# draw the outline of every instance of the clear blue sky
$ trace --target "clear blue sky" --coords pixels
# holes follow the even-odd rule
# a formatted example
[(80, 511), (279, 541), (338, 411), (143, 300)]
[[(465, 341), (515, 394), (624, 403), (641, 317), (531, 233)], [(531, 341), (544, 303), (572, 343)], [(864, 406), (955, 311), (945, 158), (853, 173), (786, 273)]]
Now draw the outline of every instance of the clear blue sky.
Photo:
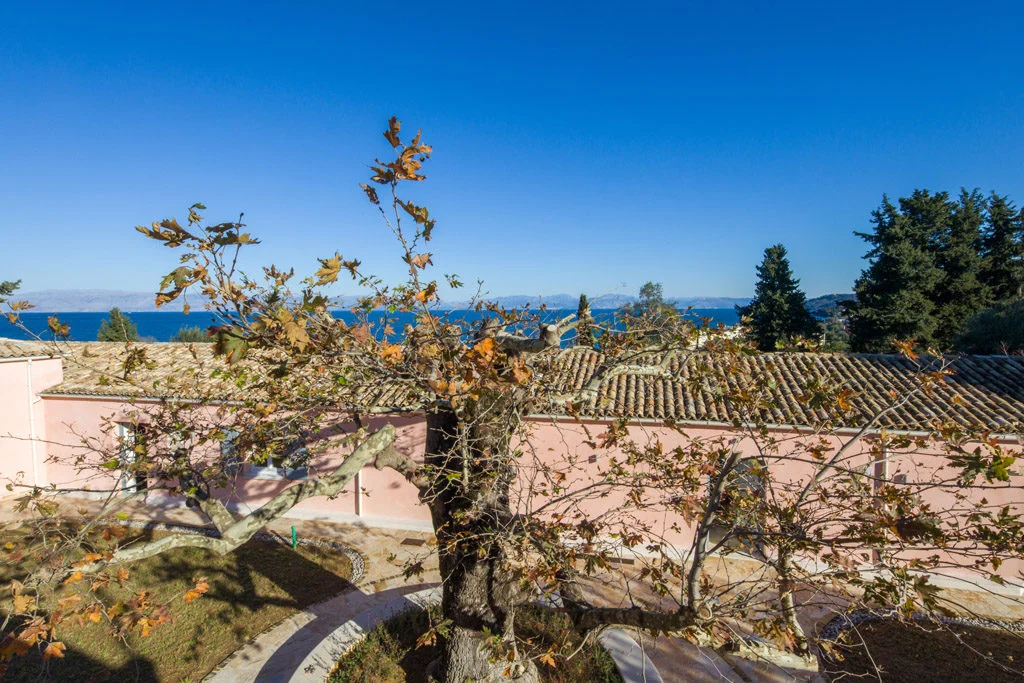
[(898, 197), (916, 188), (998, 190), (1024, 204), (1024, 13), (1019, 4), (818, 2), (810, 3), (465, 3), (333, 3), (299, 9), (252, 3), (93, 3), (91, 7), (8, 1), (0, 10), (0, 280), (21, 278), (24, 289), (65, 288), (151, 289), (174, 264), (173, 254), (135, 234), (132, 226), (172, 215), (182, 219), (190, 202), (204, 201), (213, 219), (228, 220), (244, 210), (250, 229), (265, 241), (250, 254), (251, 266), (272, 262), (307, 272), (315, 256), (342, 251), (388, 277), (400, 271), (395, 251), (357, 186), (373, 156), (387, 152), (379, 131), (394, 113), (436, 147), (426, 182), (414, 192), (439, 219), (434, 249), (440, 270), (483, 279), (493, 294), (621, 291), (633, 294), (645, 280), (662, 281), (667, 295), (749, 296), (764, 247), (782, 241), (809, 295), (848, 290), (863, 266), (864, 243), (851, 233), (864, 229), (883, 192)]

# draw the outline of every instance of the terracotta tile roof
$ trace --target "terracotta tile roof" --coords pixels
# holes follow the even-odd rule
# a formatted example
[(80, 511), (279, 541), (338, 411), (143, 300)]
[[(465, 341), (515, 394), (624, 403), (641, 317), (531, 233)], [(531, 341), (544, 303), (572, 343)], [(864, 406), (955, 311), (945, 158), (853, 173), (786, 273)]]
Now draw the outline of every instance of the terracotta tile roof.
[[(721, 358), (700, 353), (670, 363), (673, 379), (630, 374), (608, 377), (601, 385), (599, 396), (584, 407), (584, 412), (596, 416), (619, 416), (701, 422), (729, 422), (743, 415), (723, 404), (705, 378), (709, 376), (729, 376), (729, 383), (735, 387), (754, 378), (767, 382), (769, 399), (763, 414), (769, 424), (812, 425), (829, 416), (799, 400), (813, 382), (851, 389), (850, 408), (841, 418), (844, 426), (859, 426), (894, 402), (890, 391), (902, 396), (918, 384), (914, 375), (919, 368), (903, 356), (880, 354), (775, 353), (741, 357), (737, 374), (725, 375)], [(1024, 357), (964, 356), (953, 359), (950, 368), (953, 374), (927, 394), (917, 393), (909, 401), (882, 417), (877, 425), (893, 429), (928, 430), (935, 420), (952, 420), (964, 425), (989, 427), (1003, 433), (1024, 433)], [(577, 348), (564, 354), (555, 383), (558, 392), (577, 390), (586, 385), (605, 361), (601, 353)]]
[(4, 338), (0, 338), (0, 359), (11, 359), (35, 357), (49, 357), (55, 355), (53, 344), (43, 342), (27, 341)]
[[(53, 395), (161, 397), (172, 395), (191, 398), (201, 389), (216, 391), (227, 398), (227, 389), (209, 378), (211, 371), (223, 362), (214, 356), (212, 344), (164, 343), (136, 343), (129, 346), (119, 342), (72, 342), (59, 344), (64, 353), (64, 381), (43, 393)], [(174, 388), (170, 386), (167, 379), (173, 375), (175, 379)], [(142, 352), (133, 357), (132, 352)]]
[[(890, 391), (903, 395), (914, 385), (915, 366), (899, 355), (865, 354), (777, 353), (741, 357), (737, 372), (728, 380), (733, 387), (756, 378), (768, 382), (771, 399), (763, 417), (771, 424), (813, 424), (827, 417), (799, 400), (813, 381), (850, 388), (850, 409), (843, 417), (844, 425), (857, 426), (892, 402)], [(140, 343), (132, 346), (145, 352), (143, 364), (123, 380), (127, 352), (124, 344), (93, 342), (61, 345), (70, 351), (65, 361), (64, 382), (44, 392), (55, 395), (163, 397), (203, 390), (230, 397), (233, 387), (217, 386), (209, 375), (222, 361), (213, 356), (211, 344)], [(1024, 433), (1024, 357), (964, 356), (952, 361), (952, 375), (929, 395), (920, 394), (886, 416), (878, 424), (892, 429), (927, 430), (936, 419), (992, 428), (1004, 433)], [(738, 416), (719, 400), (704, 377), (721, 372), (721, 361), (700, 353), (670, 363), (673, 379), (630, 374), (608, 377), (601, 385), (598, 398), (585, 406), (583, 412), (592, 417), (621, 416), (701, 422), (728, 422)], [(602, 354), (577, 347), (561, 354), (550, 383), (556, 392), (574, 391), (586, 385), (603, 364)], [(362, 398), (381, 406), (399, 407), (410, 402), (408, 390), (399, 385), (377, 385), (366, 388)], [(172, 392), (166, 380), (175, 368), (187, 370)]]

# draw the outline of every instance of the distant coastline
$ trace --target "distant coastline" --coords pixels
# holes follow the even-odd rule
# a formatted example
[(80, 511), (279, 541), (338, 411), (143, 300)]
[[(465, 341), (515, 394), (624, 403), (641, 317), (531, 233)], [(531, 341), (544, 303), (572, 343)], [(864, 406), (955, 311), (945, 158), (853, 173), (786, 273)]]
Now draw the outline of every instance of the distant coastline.
[[(12, 298), (29, 301), (37, 312), (86, 312), (95, 313), (106, 312), (115, 306), (128, 313), (155, 312), (181, 312), (182, 302), (174, 302), (157, 309), (153, 292), (97, 290), (56, 290), (20, 291)], [(529, 306), (534, 309), (542, 305), (550, 309), (576, 309), (579, 295), (563, 294), (549, 295), (515, 295), (486, 297), (506, 308)], [(702, 296), (693, 296), (669, 299), (681, 308), (723, 309), (748, 303), (749, 298)], [(591, 298), (592, 309), (617, 309), (626, 304), (636, 301), (636, 296), (618, 294), (603, 294)], [(332, 307), (342, 310), (352, 307), (359, 299), (355, 296), (339, 296), (332, 301)], [(440, 308), (447, 311), (469, 309), (469, 301), (453, 301), (441, 302)], [(190, 301), (193, 311), (201, 309), (204, 301), (201, 297), (191, 297)]]
[[(183, 327), (196, 327), (205, 328), (215, 323), (209, 311), (194, 311), (187, 315), (179, 311), (146, 311), (130, 312), (130, 317), (137, 327), (140, 338), (144, 341), (166, 342)], [(72, 341), (95, 341), (101, 322), (107, 315), (106, 311), (86, 312), (81, 311), (47, 312), (33, 310), (21, 315), (22, 322), (29, 330), (43, 338), (47, 338), (47, 318), (55, 313), (61, 321), (70, 326)], [(691, 311), (694, 316), (711, 318), (713, 322), (732, 325), (739, 321), (734, 308), (695, 308)], [(0, 338), (28, 339), (32, 336), (0, 317)], [(457, 309), (444, 312), (472, 323), (485, 315), (475, 311)], [(556, 319), (575, 312), (575, 308), (558, 309), (550, 308), (543, 314), (544, 318)], [(597, 319), (611, 321), (616, 309), (610, 308), (600, 309), (596, 308), (592, 310)], [(332, 311), (336, 318), (349, 321), (355, 318), (348, 310)], [(405, 322), (411, 322), (411, 316), (395, 316), (395, 327), (400, 330)], [(378, 319), (384, 316), (384, 312), (374, 312), (371, 316)]]

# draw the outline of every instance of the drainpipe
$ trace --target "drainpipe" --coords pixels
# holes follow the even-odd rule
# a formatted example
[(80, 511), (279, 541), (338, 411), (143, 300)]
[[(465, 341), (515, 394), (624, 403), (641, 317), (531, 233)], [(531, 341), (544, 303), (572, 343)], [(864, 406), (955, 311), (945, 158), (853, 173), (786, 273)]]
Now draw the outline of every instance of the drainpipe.
[(29, 417), (29, 433), (31, 446), (32, 464), (32, 482), (34, 487), (39, 487), (39, 478), (37, 456), (37, 448), (34, 409), (35, 402), (32, 384), (32, 360), (30, 357), (26, 364), (26, 372), (27, 402)]

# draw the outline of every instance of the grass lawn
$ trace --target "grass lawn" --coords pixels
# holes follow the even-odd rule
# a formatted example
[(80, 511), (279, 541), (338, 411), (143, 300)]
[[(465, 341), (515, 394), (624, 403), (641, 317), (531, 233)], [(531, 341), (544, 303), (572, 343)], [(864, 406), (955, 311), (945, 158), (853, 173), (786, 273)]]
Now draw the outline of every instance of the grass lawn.
[[(104, 590), (111, 600), (126, 600), (140, 587), (153, 592), (155, 602), (170, 601), (170, 623), (159, 625), (146, 638), (133, 631), (124, 642), (113, 635), (109, 623), (65, 622), (57, 637), (69, 646), (64, 659), (51, 659), (45, 676), (54, 681), (198, 681), (228, 655), (251, 638), (296, 611), (340, 592), (350, 585), (351, 563), (347, 557), (333, 550), (300, 545), (297, 551), (278, 543), (253, 540), (227, 556), (220, 557), (200, 548), (180, 548), (128, 566), (132, 588), (119, 588), (115, 582)], [(44, 666), (38, 651), (12, 660), (4, 681), (38, 681)], [(206, 576), (211, 587), (205, 595), (187, 605), (180, 597), (196, 576)], [(0, 563), (0, 582), (5, 584), (17, 576), (10, 565)], [(159, 537), (161, 532), (131, 532), (143, 538)]]
[[(417, 638), (428, 629), (430, 615), (424, 610), (412, 609), (382, 623), (340, 659), (328, 683), (428, 683), (426, 667), (442, 653), (438, 645), (415, 648)], [(534, 656), (548, 650), (554, 644), (557, 652), (567, 655), (576, 652), (581, 640), (564, 615), (529, 607), (518, 609), (516, 616), (516, 632), (521, 641), (531, 641), (520, 650)], [(557, 667), (537, 664), (544, 683), (622, 683), (621, 678), (610, 655), (602, 647), (588, 647), (568, 660), (563, 655), (556, 658)], [(437, 608), (432, 608), (436, 618)]]
[[(881, 680), (887, 683), (945, 683), (951, 681), (962, 683), (1007, 683), (1024, 681), (1024, 634), (967, 626), (940, 626), (924, 623), (905, 624), (888, 620), (859, 625), (844, 634), (847, 645), (842, 650), (846, 661), (827, 666), (831, 681)], [(876, 664), (882, 674), (876, 674)]]

